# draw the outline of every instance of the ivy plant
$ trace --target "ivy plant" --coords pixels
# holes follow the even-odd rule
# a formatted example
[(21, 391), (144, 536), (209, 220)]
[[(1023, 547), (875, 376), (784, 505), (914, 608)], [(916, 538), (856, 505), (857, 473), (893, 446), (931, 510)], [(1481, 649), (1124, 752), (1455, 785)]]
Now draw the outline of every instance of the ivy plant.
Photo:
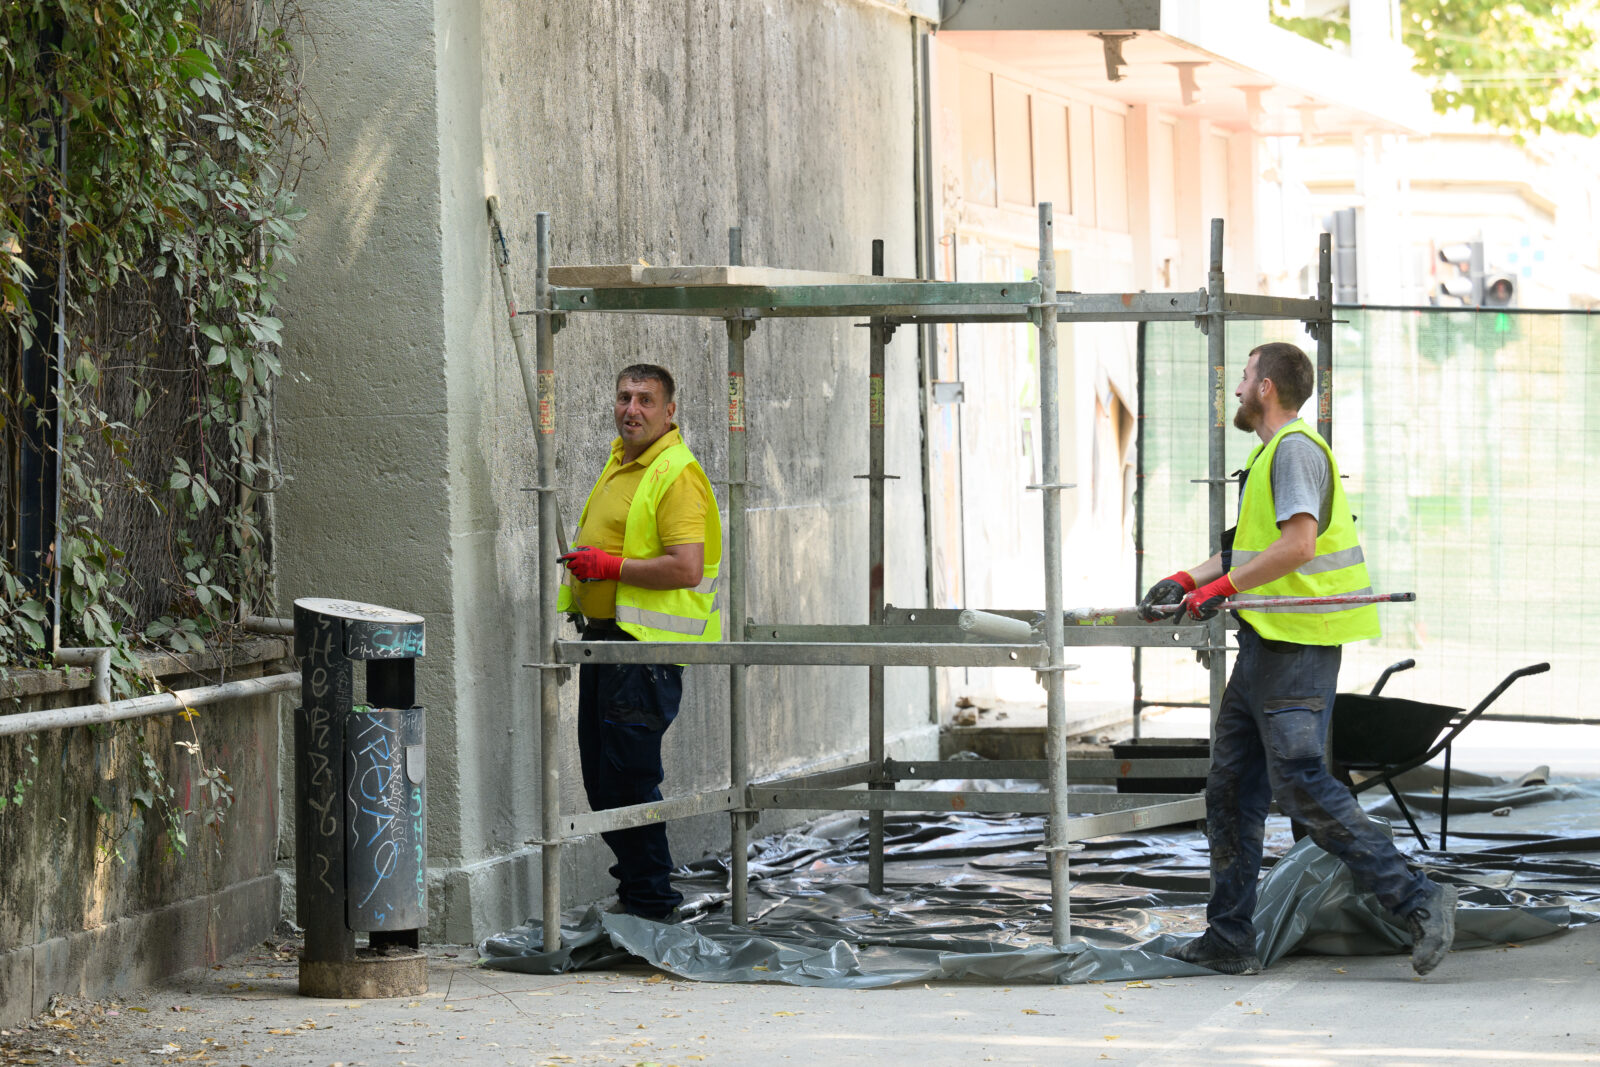
[[(115, 647), (117, 693), (134, 691), (131, 650), (155, 644), (183, 653), (203, 648), (243, 614), (263, 611), (269, 572), (260, 514), (262, 496), (277, 487), (266, 444), (272, 385), (282, 372), (276, 295), (298, 218), (292, 188), (314, 133), (301, 95), (292, 0), (8, 0), (0, 6), (0, 341), (20, 347), (53, 331), (29, 301), (43, 251), (65, 263), (65, 375), (54, 397), (60, 423), (59, 557), (48, 561), (59, 577), (61, 643)], [(183, 406), (180, 432), (194, 447), (172, 450), (165, 475), (142, 473), (131, 456), (153, 444), (142, 421), (155, 399), (141, 382), (131, 413), (112, 414), (105, 390), (138, 354), (105, 339), (105, 321), (134, 322), (123, 332), (180, 354), (178, 368), (164, 367)], [(0, 669), (45, 662), (49, 588), (28, 584), (10, 557), (0, 560)], [(114, 508), (151, 508), (167, 533), (165, 611), (142, 614), (133, 603), (152, 571), (107, 533)], [(42, 418), (43, 404), (10, 375), (0, 385), (0, 433), (16, 433)], [(57, 165), (60, 139), (66, 143), (65, 166)]]
[[(52, 402), (59, 425), (59, 533), (39, 581), (33, 561), (18, 560), (14, 535), (0, 539), (0, 675), (50, 662), (53, 586), (59, 582), (60, 644), (111, 647), (115, 696), (160, 688), (138, 672), (137, 650), (160, 647), (186, 654), (222, 643), (245, 614), (266, 613), (269, 566), (261, 503), (278, 485), (269, 438), (272, 386), (282, 371), (277, 293), (301, 211), (293, 204), (296, 179), (316, 136), (302, 92), (294, 41), (303, 37), (294, 0), (3, 0), (0, 4), (0, 342), (8, 351), (0, 378), (0, 433), (11, 455), (21, 435), (45, 424)], [(193, 816), (219, 840), (233, 790), (225, 771), (206, 763), (195, 740), (177, 743), (197, 761), (198, 803), (183, 807), (141, 731), (127, 818), (155, 815), (175, 853), (189, 844), (185, 822)], [(37, 343), (54, 355), (58, 340), (66, 356), (45, 397), (31, 394), (16, 369), (20, 352)], [(59, 266), (62, 327), (34, 303), (37, 285)], [(29, 763), (13, 783), (0, 782), (0, 809), (22, 804), (38, 760), (28, 743)], [(158, 534), (136, 539), (118, 533), (134, 511)], [(14, 515), (0, 526), (13, 535)]]

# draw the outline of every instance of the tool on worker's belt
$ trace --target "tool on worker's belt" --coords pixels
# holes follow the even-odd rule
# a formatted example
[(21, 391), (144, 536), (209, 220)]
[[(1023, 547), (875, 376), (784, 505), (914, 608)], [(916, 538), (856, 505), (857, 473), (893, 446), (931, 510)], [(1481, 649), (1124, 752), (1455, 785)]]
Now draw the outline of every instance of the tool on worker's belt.
[[(1374, 594), (1345, 594), (1311, 597), (1288, 597), (1254, 598), (1240, 595), (1216, 605), (1216, 610), (1265, 610), (1298, 607), (1329, 606), (1356, 606), (1387, 603), (1415, 602), (1417, 595), (1413, 592)], [(1091, 620), (1138, 613), (1138, 606), (1111, 608), (1081, 608), (1067, 609), (1066, 616), (1074, 620)], [(1176, 614), (1184, 609), (1182, 603), (1150, 605), (1150, 610), (1163, 615)]]

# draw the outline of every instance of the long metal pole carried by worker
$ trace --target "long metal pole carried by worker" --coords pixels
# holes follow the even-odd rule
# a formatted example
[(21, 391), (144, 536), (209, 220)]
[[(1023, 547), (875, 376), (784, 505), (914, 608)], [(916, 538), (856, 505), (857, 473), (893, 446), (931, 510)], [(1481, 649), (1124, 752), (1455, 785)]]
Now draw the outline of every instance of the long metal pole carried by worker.
[[(1356, 606), (1373, 604), (1414, 602), (1417, 595), (1413, 592), (1374, 594), (1346, 594), (1312, 597), (1282, 597), (1262, 598), (1236, 597), (1215, 605), (1215, 610), (1267, 610), (1279, 608), (1329, 606)], [(1075, 608), (1066, 610), (1066, 617), (1084, 619), (1138, 612), (1137, 605), (1112, 608)], [(1164, 615), (1176, 614), (1184, 608), (1182, 604), (1151, 605), (1150, 610)]]

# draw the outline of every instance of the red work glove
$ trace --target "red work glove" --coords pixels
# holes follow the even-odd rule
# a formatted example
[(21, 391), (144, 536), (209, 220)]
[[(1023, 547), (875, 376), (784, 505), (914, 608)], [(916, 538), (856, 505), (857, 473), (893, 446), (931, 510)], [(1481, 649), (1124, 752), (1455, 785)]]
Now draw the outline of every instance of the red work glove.
[(1180, 570), (1160, 581), (1150, 588), (1138, 605), (1139, 616), (1146, 622), (1157, 622), (1170, 613), (1155, 612), (1154, 606), (1175, 605), (1181, 602), (1185, 594), (1193, 591), (1196, 587), (1195, 581), (1188, 572)]
[(610, 554), (595, 546), (581, 546), (557, 558), (575, 576), (583, 581), (610, 580), (619, 580), (624, 558)]
[(1197, 621), (1205, 621), (1215, 616), (1218, 611), (1218, 605), (1238, 591), (1227, 574), (1217, 579), (1188, 593), (1182, 600), (1183, 610), (1176, 616), (1175, 621), (1186, 616)]

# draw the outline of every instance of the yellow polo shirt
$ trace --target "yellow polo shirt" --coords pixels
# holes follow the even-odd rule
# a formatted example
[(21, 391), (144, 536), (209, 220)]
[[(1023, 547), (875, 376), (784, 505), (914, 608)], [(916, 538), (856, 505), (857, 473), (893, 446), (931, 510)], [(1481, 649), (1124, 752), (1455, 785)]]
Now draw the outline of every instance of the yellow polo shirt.
[[(613, 442), (611, 458), (596, 487), (573, 547), (592, 545), (614, 555), (622, 554), (627, 515), (643, 475), (661, 452), (682, 440), (676, 424), (635, 460), (625, 465), (620, 463), (623, 447), (620, 437)], [(663, 546), (704, 543), (706, 535), (706, 515), (711, 502), (698, 478), (679, 476), (666, 490), (657, 509), (658, 532)], [(574, 582), (572, 588), (576, 607), (589, 619), (615, 618), (615, 581)]]

